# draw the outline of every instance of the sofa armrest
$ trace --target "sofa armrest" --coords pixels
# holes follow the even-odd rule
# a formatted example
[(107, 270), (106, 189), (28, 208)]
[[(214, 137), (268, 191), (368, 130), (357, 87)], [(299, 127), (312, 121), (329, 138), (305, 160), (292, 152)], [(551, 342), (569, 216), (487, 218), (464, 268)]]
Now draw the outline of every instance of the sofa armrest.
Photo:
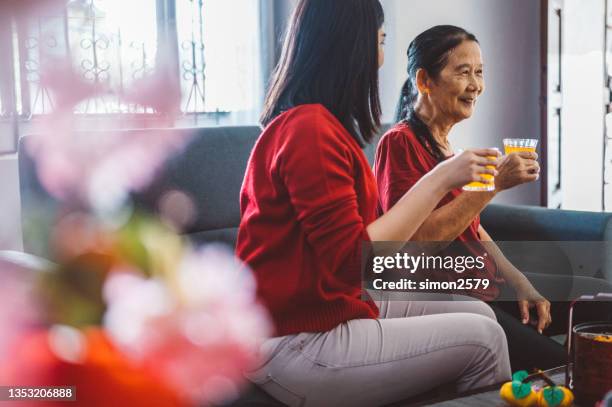
[(612, 281), (612, 241), (612, 214), (601, 212), (586, 212), (543, 208), (539, 207), (491, 204), (481, 214), (481, 224), (498, 244), (508, 259), (521, 270), (530, 272), (595, 277)]
[(531, 206), (489, 204), (481, 214), (481, 221), (484, 227), (493, 238), (498, 241), (605, 241), (612, 240), (612, 213), (576, 211), (553, 209)]
[(8, 267), (16, 269), (34, 272), (44, 272), (50, 270), (56, 266), (47, 260), (27, 253), (14, 251), (0, 251), (0, 268)]

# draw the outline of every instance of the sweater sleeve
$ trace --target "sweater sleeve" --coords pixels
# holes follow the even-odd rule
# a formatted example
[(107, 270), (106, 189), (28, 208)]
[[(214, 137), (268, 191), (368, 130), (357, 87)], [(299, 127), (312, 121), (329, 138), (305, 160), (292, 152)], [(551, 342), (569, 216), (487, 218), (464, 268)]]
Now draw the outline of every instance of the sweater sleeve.
[(411, 141), (411, 137), (400, 131), (391, 131), (382, 138), (377, 146), (374, 170), (379, 192), (380, 206), (383, 212), (387, 212), (391, 208), (402, 198), (404, 194), (412, 188), (427, 172), (421, 162), (416, 148)]
[(358, 210), (358, 199), (355, 184), (355, 157), (340, 135), (335, 134), (338, 130), (323, 124), (302, 123), (296, 126), (287, 134), (284, 148), (279, 156), (278, 173), (286, 189), (298, 220), (305, 233), (308, 242), (322, 262), (335, 271), (342, 269), (353, 269), (360, 261), (362, 240), (369, 241), (364, 222)]

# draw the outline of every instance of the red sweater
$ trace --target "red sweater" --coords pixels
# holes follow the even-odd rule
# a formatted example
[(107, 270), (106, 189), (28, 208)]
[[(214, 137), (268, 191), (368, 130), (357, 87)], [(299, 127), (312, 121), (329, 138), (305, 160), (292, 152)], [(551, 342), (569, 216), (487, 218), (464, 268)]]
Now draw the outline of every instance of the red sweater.
[[(390, 129), (381, 139), (377, 147), (374, 171), (380, 194), (380, 204), (378, 209), (380, 213), (386, 212), (422, 177), (434, 168), (438, 163), (434, 156), (421, 144), (408, 124), (402, 122)], [(469, 270), (461, 274), (461, 278), (488, 278), (491, 283), (486, 290), (473, 291), (469, 294), (486, 301), (490, 301), (498, 297), (499, 293), (498, 285), (504, 282), (498, 272), (496, 263), (488, 256), (485, 261), (486, 273), (475, 270)], [(480, 240), (478, 230), (480, 223), (480, 217), (476, 216), (468, 228), (455, 239), (459, 242), (471, 242), (462, 247), (475, 256), (481, 256), (486, 251)], [(437, 209), (449, 203), (462, 193), (462, 189), (455, 189), (446, 195), (437, 206)], [(450, 276), (457, 276), (457, 274), (450, 274)]]
[(271, 312), (279, 336), (302, 332), (320, 332), (329, 330), (341, 323), (353, 319), (378, 317), (378, 309), (371, 300), (362, 301), (361, 269), (362, 243), (369, 240), (365, 227), (375, 220), (378, 197), (376, 183), (366, 157), (358, 144), (336, 118), (323, 105), (314, 104), (298, 106), (280, 115), (266, 127), (253, 149), (247, 167), (240, 198), (242, 216), (237, 239), (237, 255), (254, 270), (258, 286), (258, 295)]

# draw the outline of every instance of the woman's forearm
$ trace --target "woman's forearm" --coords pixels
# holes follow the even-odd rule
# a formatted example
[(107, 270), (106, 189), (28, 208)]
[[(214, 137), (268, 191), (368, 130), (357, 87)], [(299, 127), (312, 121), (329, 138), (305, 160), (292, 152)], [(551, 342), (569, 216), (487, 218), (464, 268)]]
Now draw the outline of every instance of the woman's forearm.
[(497, 267), (501, 275), (511, 287), (515, 288), (526, 287), (530, 287), (531, 284), (525, 275), (512, 264), (505, 256), (496, 244), (482, 226), (480, 226), (478, 231), (482, 242), (484, 242), (485, 248), (497, 265)]
[(435, 168), (420, 179), (389, 211), (367, 227), (367, 231), (372, 241), (387, 241), (406, 242), (410, 239), (435, 208), (444, 195), (453, 189), (472, 181), (484, 181), (484, 173), (493, 175), (497, 172), (491, 168), (497, 165), (497, 151), (489, 149), (465, 151), (438, 164)]
[(433, 211), (427, 218), (412, 237), (412, 240), (418, 241), (435, 242), (449, 242), (454, 240), (467, 229), (474, 219), (484, 208), (490, 201), (495, 196), (495, 192), (470, 192), (463, 193), (447, 204)]
[(442, 178), (438, 174), (430, 173), (419, 180), (390, 210), (375, 221), (366, 227), (369, 236), (372, 241), (389, 241), (404, 242), (409, 240), (431, 213), (441, 199), (448, 191)]
[(503, 254), (497, 245), (493, 241), (486, 243), (485, 247), (490, 255), (496, 263), (500, 274), (509, 285), (514, 288), (526, 287), (530, 285), (530, 284), (526, 276), (511, 263)]

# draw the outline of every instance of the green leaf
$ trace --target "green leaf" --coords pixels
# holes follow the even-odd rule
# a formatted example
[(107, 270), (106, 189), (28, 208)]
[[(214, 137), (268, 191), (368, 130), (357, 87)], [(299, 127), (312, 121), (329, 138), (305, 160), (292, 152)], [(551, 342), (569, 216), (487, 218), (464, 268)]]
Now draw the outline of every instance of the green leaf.
[(521, 382), (529, 375), (527, 371), (523, 370), (522, 370), (515, 372), (512, 376), (512, 380), (515, 381), (521, 381)]
[(528, 396), (531, 392), (531, 384), (529, 383), (524, 383), (520, 381), (516, 380), (512, 380), (512, 391), (515, 398), (516, 399), (522, 399)]
[(555, 407), (560, 405), (563, 401), (565, 394), (561, 388), (554, 386), (556, 387), (546, 387), (543, 391), (543, 396), (546, 401), (550, 407)]

